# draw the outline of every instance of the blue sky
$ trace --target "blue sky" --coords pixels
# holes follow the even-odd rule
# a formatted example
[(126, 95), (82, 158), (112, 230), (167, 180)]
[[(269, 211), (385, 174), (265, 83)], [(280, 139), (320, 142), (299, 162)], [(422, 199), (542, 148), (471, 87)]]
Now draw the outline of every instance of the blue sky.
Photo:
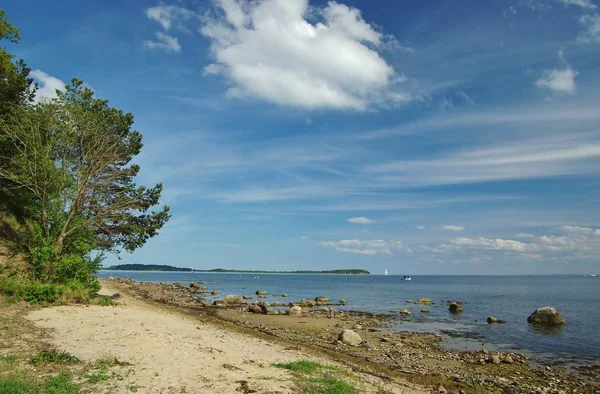
[(136, 115), (136, 128), (144, 134), (145, 147), (138, 160), (142, 167), (140, 183), (165, 183), (164, 202), (172, 206), (173, 217), (158, 237), (136, 252), (106, 259), (106, 263), (154, 263), (196, 268), (308, 269), (363, 268), (380, 274), (386, 267), (391, 274), (522, 274), (578, 273), (600, 271), (600, 5), (594, 0), (442, 1), (337, 1), (268, 0), (249, 2), (240, 0), (182, 1), (72, 1), (50, 2), (10, 1), (3, 6), (12, 22), (22, 30), (22, 42), (8, 48), (27, 61), (40, 85), (39, 98), (49, 97), (74, 75), (85, 80), (100, 96)]

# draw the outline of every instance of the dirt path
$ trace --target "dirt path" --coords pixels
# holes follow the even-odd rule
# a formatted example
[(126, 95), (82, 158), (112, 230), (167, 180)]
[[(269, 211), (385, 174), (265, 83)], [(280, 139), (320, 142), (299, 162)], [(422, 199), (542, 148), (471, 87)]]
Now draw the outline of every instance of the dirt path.
[[(292, 393), (296, 391), (293, 378), (287, 371), (273, 367), (273, 363), (315, 358), (296, 350), (288, 350), (283, 346), (238, 333), (228, 331), (175, 312), (170, 312), (156, 306), (123, 294), (118, 307), (84, 306), (61, 306), (34, 311), (28, 316), (36, 325), (50, 330), (51, 341), (57, 348), (68, 352), (83, 360), (93, 361), (109, 355), (133, 364), (129, 373), (124, 375), (122, 380), (110, 379), (102, 389), (106, 393), (130, 393), (130, 387), (135, 386), (139, 393), (239, 393), (244, 391), (238, 381), (246, 380), (249, 387), (259, 393)], [(414, 393), (405, 387), (388, 387), (384, 388), (390, 392)], [(104, 282), (103, 293), (110, 294), (115, 292), (110, 283)], [(375, 388), (379, 383), (366, 384)]]

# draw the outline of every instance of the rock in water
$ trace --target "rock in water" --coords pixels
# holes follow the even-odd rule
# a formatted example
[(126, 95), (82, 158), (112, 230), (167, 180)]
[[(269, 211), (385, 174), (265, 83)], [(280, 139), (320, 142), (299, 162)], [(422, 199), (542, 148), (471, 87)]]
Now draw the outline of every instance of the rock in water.
[(401, 315), (403, 315), (407, 316), (411, 315), (411, 312), (406, 309), (401, 309), (400, 312)]
[(449, 307), (449, 311), (453, 313), (458, 313), (463, 311), (463, 309), (462, 304), (455, 303), (451, 303)]
[(432, 305), (432, 303), (431, 299), (427, 298), (421, 298), (417, 301), (417, 305), (418, 304)]
[(339, 300), (339, 304), (343, 306), (346, 305), (346, 300), (342, 299), (343, 300)]
[(211, 295), (217, 295), (221, 294), (221, 291), (219, 290), (213, 290), (211, 293)]
[(359, 334), (354, 331), (348, 329), (344, 329), (338, 336), (338, 340), (345, 344), (353, 346), (357, 346), (361, 344), (362, 343), (362, 339)]
[(192, 283), (188, 286), (191, 288), (199, 289), (197, 288), (201, 287), (199, 285), (199, 283)]
[(248, 311), (253, 313), (260, 314), (263, 312), (261, 307), (257, 305), (251, 305), (250, 307), (249, 305)]
[(267, 291), (265, 290), (258, 290), (254, 293), (257, 295), (266, 295), (267, 293)]
[(554, 307), (542, 307), (537, 309), (527, 319), (528, 323), (534, 324), (538, 324), (542, 325), (551, 326), (561, 325), (566, 323), (566, 321), (559, 313)]
[(498, 322), (498, 321), (495, 317), (491, 316), (490, 315), (487, 319), (487, 323), (490, 324), (494, 324)]
[(315, 298), (315, 302), (318, 303), (322, 304), (326, 304), (330, 302), (330, 297), (323, 296), (319, 296)]
[(239, 295), (226, 295), (223, 299), (223, 301), (227, 304), (239, 304), (243, 303), (243, 297)]

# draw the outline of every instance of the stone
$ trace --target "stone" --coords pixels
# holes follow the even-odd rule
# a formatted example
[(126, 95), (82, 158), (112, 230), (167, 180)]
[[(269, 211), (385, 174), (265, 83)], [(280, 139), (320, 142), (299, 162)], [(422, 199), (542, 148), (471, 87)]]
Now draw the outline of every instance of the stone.
[(343, 306), (346, 305), (347, 301), (346, 303), (346, 300), (342, 299), (343, 300), (339, 300), (339, 304)]
[(217, 284), (215, 283), (217, 282), (211, 282), (208, 284), (213, 285)]
[(362, 348), (369, 350), (374, 350), (375, 348), (374, 346), (368, 343), (365, 342), (359, 345)]
[(208, 306), (209, 305), (209, 301), (207, 299), (203, 298), (198, 298), (197, 301), (199, 303), (204, 307)]
[(513, 364), (514, 362), (514, 361), (510, 355), (506, 355), (502, 360), (503, 363), (509, 364)]
[(566, 321), (559, 313), (556, 309), (552, 307), (547, 306), (536, 309), (527, 319), (528, 323), (532, 324), (536, 324), (550, 326), (564, 325)]
[(401, 309), (400, 312), (401, 315), (410, 316), (411, 314), (411, 312), (406, 309)]
[(199, 283), (191, 283), (189, 286), (190, 288), (199, 289), (200, 286)]
[(409, 303), (410, 304), (414, 303), (414, 301), (409, 299), (410, 300), (406, 300), (405, 303)]
[(217, 295), (221, 294), (221, 291), (219, 290), (213, 290), (212, 292), (211, 290), (211, 295)]
[(289, 310), (289, 315), (292, 316), (301, 316), (303, 311), (302, 312), (302, 308), (299, 306), (292, 306)]
[(315, 302), (317, 303), (326, 304), (330, 302), (330, 297), (323, 296), (319, 296), (315, 298)]
[(496, 355), (492, 355), (488, 360), (488, 362), (494, 364), (494, 365), (498, 365), (502, 362), (501, 361), (500, 357)]
[(252, 296), (245, 295), (241, 297), (244, 298), (242, 299), (247, 300), (252, 299)]
[(257, 295), (267, 295), (267, 291), (265, 290), (258, 290), (254, 293)]
[(216, 306), (225, 306), (226, 303), (222, 300), (217, 300), (213, 302), (213, 305)]
[(262, 313), (262, 308), (260, 306), (256, 305), (250, 305), (248, 309), (248, 311), (253, 313), (260, 314)]
[(489, 316), (487, 319), (487, 323), (490, 324), (494, 324), (498, 322), (497, 318), (493, 317), (494, 316)]
[(451, 303), (449, 307), (449, 311), (453, 313), (459, 313), (463, 311), (463, 308), (461, 304), (455, 303)]
[(431, 312), (427, 309), (421, 309), (421, 313), (429, 313)]
[(339, 341), (347, 345), (353, 346), (357, 346), (361, 344), (362, 343), (362, 339), (359, 334), (354, 331), (348, 329), (344, 329), (338, 336), (338, 341)]
[(439, 385), (436, 391), (436, 393), (441, 394), (446, 394), (447, 392), (446, 388), (444, 386), (440, 385), (440, 387)]
[(432, 303), (431, 299), (427, 298), (421, 298), (415, 303), (420, 304), (431, 305)]
[(115, 293), (110, 297), (114, 300), (119, 299), (121, 298), (121, 294), (119, 293)]
[(288, 294), (287, 293), (283, 293), (281, 296), (281, 297), (286, 298), (288, 297)]
[(239, 295), (235, 295), (229, 294), (231, 295), (226, 295), (223, 299), (224, 303), (229, 304), (242, 304), (243, 302), (243, 297)]

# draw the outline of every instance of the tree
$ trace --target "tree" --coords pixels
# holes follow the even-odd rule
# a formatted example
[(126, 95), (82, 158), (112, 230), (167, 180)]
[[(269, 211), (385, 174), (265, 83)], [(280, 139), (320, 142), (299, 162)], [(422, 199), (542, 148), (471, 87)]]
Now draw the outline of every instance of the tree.
[[(25, 194), (30, 202), (29, 215), (33, 218), (27, 248), (36, 279), (51, 282), (80, 279), (98, 269), (103, 251), (116, 252), (122, 249), (132, 251), (141, 246), (161, 228), (170, 218), (168, 205), (153, 211), (158, 204), (162, 190), (162, 183), (150, 188), (135, 185), (134, 179), (141, 167), (131, 163), (142, 147), (142, 135), (133, 129), (134, 115), (109, 106), (107, 100), (94, 98), (94, 92), (79, 79), (73, 79), (71, 84), (53, 100), (30, 106), (10, 116), (8, 120), (0, 123), (0, 133), (11, 147), (12, 155), (3, 158), (7, 165), (0, 167), (0, 184), (15, 186)], [(101, 253), (95, 258), (91, 257), (94, 251)]]

